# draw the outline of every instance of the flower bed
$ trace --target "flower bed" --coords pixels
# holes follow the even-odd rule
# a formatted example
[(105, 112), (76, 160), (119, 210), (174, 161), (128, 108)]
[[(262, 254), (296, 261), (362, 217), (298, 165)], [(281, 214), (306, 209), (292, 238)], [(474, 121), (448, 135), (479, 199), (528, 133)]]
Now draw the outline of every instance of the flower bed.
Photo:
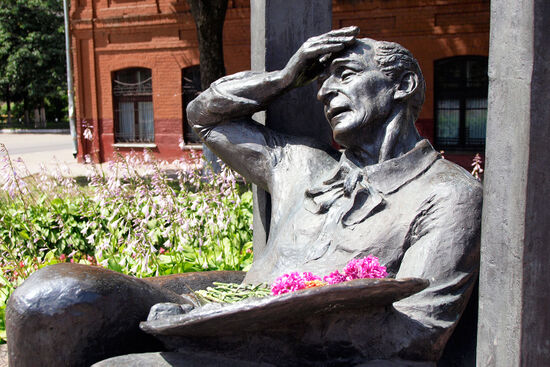
[(61, 262), (74, 262), (103, 267), (134, 276), (143, 277), (207, 270), (247, 270), (252, 261), (252, 193), (231, 170), (224, 167), (220, 174), (201, 174), (204, 167), (198, 159), (192, 162), (177, 161), (172, 163), (173, 175), (167, 174), (167, 163), (155, 161), (147, 152), (143, 155), (119, 156), (105, 168), (90, 164), (86, 185), (79, 185), (66, 169), (60, 167), (54, 172), (29, 176), (23, 162), (11, 160), (4, 147), (0, 170), (2, 189), (0, 193), (0, 339), (5, 340), (3, 314), (8, 297), (19, 284), (34, 271), (44, 266)]

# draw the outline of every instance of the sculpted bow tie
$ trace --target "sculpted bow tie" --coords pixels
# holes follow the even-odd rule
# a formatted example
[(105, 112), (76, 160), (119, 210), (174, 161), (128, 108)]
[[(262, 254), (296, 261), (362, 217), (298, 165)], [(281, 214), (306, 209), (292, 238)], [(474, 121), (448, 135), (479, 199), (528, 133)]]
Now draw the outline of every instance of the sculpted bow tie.
[(323, 182), (322, 186), (305, 191), (306, 200), (305, 201), (305, 209), (316, 214), (323, 214), (328, 212), (331, 207), (338, 203), (342, 209), (341, 222), (344, 227), (354, 225), (363, 221), (370, 216), (374, 214), (385, 206), (385, 201), (382, 195), (368, 183), (364, 173), (360, 168), (351, 168), (348, 164), (343, 164), (338, 168), (333, 177)]

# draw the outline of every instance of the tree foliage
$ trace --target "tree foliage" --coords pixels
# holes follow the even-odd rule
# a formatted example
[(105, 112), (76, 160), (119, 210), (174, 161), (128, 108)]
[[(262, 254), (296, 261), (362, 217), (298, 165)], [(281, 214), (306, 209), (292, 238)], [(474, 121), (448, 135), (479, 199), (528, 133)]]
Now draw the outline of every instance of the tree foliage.
[(26, 109), (41, 106), (50, 99), (59, 99), (64, 90), (66, 81), (63, 16), (62, 0), (0, 0), (0, 100), (25, 101)]

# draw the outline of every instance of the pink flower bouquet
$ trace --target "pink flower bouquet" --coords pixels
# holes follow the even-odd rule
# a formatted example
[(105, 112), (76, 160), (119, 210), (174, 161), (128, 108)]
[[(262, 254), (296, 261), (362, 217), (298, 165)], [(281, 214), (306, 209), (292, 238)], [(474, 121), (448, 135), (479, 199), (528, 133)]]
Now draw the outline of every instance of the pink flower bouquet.
[(374, 278), (383, 278), (387, 276), (386, 267), (379, 264), (379, 259), (371, 255), (361, 259), (352, 259), (344, 268), (343, 274), (337, 270), (324, 277), (323, 279), (309, 272), (300, 273), (294, 272), (282, 275), (275, 280), (271, 287), (271, 291), (273, 295), (278, 295), (291, 292), (298, 290), (329, 284), (335, 284), (355, 279)]

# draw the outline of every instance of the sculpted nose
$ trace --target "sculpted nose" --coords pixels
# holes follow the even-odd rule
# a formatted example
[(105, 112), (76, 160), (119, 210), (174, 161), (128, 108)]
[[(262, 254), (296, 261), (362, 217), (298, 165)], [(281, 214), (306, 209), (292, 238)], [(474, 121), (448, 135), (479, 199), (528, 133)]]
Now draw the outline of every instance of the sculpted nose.
[(331, 84), (332, 86), (331, 78), (327, 78), (322, 84), (317, 94), (317, 99), (322, 102), (326, 104), (326, 100), (335, 93), (335, 91), (332, 87)]

